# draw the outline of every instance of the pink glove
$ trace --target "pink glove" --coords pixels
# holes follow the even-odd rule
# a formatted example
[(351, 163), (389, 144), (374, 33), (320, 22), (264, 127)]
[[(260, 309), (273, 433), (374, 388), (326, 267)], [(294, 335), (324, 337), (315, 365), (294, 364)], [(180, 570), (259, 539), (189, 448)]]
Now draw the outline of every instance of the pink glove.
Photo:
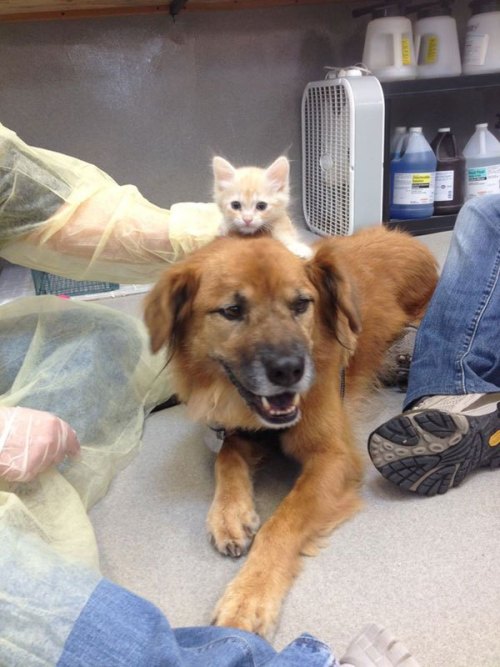
[(63, 460), (66, 455), (76, 455), (81, 449), (75, 432), (67, 423), (51, 413), (23, 407), (2, 407), (0, 411), (0, 476), (10, 481), (16, 481), (25, 482), (30, 481), (52, 464), (56, 464)]

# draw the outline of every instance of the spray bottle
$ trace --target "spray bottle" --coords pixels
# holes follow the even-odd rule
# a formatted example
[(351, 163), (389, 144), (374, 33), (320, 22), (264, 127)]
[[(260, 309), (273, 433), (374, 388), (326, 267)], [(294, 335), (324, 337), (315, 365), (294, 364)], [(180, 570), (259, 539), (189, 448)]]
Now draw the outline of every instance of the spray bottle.
[(460, 75), (462, 70), (456, 22), (451, 13), (451, 0), (434, 0), (406, 8), (406, 14), (417, 13), (417, 19), (414, 25), (414, 41), (417, 60), (417, 78), (429, 78)]
[(379, 80), (384, 81), (403, 79), (413, 79), (416, 75), (416, 65), (413, 42), (411, 21), (404, 14), (402, 2), (388, 2), (379, 3), (351, 11), (353, 17), (359, 17), (369, 13), (373, 16), (368, 24), (365, 38), (363, 54), (363, 62), (366, 66)]

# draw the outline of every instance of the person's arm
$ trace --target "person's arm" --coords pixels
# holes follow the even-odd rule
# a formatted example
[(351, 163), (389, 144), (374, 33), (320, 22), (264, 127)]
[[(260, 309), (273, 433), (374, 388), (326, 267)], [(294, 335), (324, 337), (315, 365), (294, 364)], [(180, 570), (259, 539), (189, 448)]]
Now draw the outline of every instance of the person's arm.
[(53, 273), (77, 280), (99, 280), (123, 283), (153, 283), (169, 264), (187, 252), (208, 242), (218, 233), (220, 214), (216, 204), (176, 203), (169, 210), (155, 205), (143, 197), (134, 185), (121, 186), (96, 166), (63, 154), (29, 146), (12, 132), (0, 124), (0, 256), (16, 264)]

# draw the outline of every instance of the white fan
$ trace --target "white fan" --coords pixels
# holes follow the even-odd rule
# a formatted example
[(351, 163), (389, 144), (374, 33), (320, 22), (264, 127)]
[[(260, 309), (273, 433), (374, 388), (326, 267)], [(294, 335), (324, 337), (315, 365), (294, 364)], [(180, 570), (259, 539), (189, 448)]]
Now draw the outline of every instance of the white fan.
[(303, 205), (306, 223), (311, 230), (321, 235), (348, 235), (363, 227), (382, 223), (384, 128), (384, 98), (381, 86), (377, 78), (364, 72), (358, 67), (330, 71), (324, 81), (308, 83), (303, 95), (302, 106)]

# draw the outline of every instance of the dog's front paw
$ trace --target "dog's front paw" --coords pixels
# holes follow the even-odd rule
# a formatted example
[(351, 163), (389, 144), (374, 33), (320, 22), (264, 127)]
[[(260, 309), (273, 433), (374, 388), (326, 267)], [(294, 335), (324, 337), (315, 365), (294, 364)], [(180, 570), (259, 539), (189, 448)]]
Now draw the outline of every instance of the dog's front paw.
[(214, 501), (207, 517), (207, 526), (213, 544), (220, 553), (233, 557), (239, 557), (247, 552), (260, 525), (260, 520), (252, 505), (248, 506), (242, 503), (221, 507), (219, 503)]
[(260, 587), (239, 586), (236, 579), (228, 587), (218, 603), (214, 612), (213, 624), (220, 626), (233, 627), (258, 634), (269, 638), (272, 634), (277, 623), (280, 607), (280, 600), (273, 599), (269, 592), (256, 590)]

